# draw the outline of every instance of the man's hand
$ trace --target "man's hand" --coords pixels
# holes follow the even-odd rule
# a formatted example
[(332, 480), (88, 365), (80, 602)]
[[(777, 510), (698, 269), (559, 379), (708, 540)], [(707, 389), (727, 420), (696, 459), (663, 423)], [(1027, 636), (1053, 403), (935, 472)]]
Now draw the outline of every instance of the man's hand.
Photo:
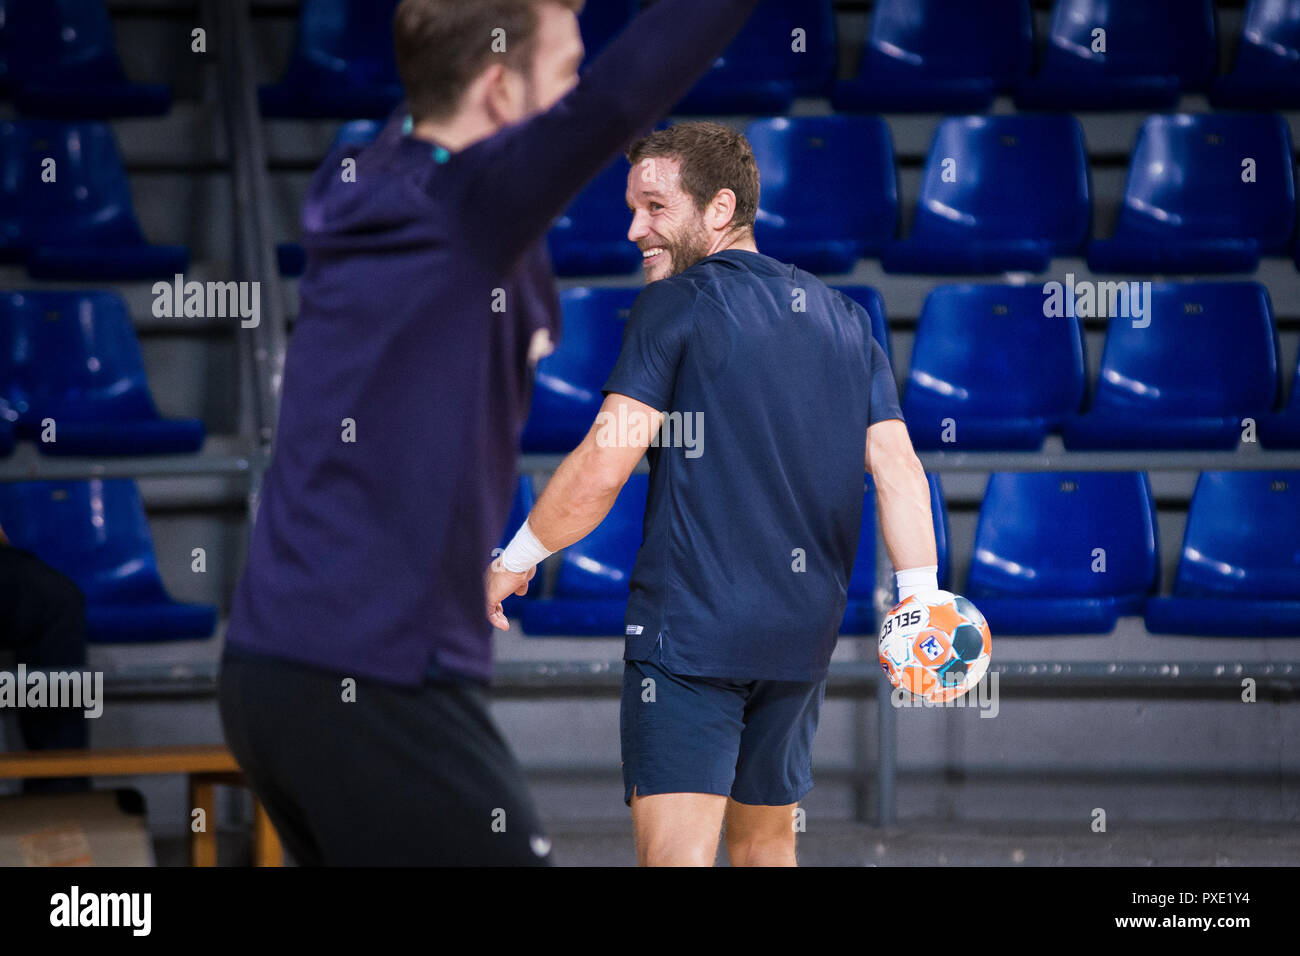
[(490, 565), (485, 575), (486, 610), (489, 621), (499, 630), (508, 630), (510, 625), (503, 612), (502, 601), (512, 594), (525, 595), (528, 589), (528, 584), (536, 573), (536, 566), (524, 572), (511, 572), (502, 567), (499, 555)]

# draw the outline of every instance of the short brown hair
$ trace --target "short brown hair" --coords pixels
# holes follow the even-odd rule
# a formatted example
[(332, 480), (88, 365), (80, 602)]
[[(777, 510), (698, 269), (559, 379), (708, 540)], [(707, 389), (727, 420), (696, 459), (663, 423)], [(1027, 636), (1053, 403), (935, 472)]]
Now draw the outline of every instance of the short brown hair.
[(443, 119), (455, 112), (466, 89), (490, 62), (495, 31), (503, 30), (508, 42), (504, 60), (512, 68), (527, 72), (532, 65), (538, 20), (536, 7), (549, 1), (579, 14), (585, 0), (402, 0), (394, 15), (394, 39), (396, 63), (414, 119)]
[(653, 133), (635, 142), (628, 151), (627, 158), (634, 167), (647, 158), (658, 157), (673, 159), (679, 162), (681, 186), (694, 201), (697, 210), (702, 211), (721, 189), (729, 188), (736, 194), (736, 205), (731, 228), (753, 228), (758, 208), (760, 192), (759, 172), (750, 144), (744, 135), (718, 123), (703, 121), (679, 123)]

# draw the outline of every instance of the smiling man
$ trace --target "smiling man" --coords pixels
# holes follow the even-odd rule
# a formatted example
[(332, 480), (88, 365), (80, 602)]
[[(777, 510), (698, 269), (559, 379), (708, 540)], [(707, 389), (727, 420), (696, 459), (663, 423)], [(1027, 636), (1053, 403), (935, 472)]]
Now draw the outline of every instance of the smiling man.
[[(643, 454), (649, 458), (650, 476), (643, 539), (629, 587), (621, 723), (625, 799), (632, 809), (639, 861), (645, 865), (712, 864), (723, 822), (732, 865), (794, 865), (794, 810), (812, 785), (811, 751), (861, 528), (864, 467), (874, 475), (884, 541), (897, 575), (901, 599), (936, 582), (937, 562), (928, 485), (903, 423), (893, 374), (861, 307), (808, 273), (760, 254), (752, 237), (759, 197), (758, 170), (746, 138), (716, 123), (683, 123), (655, 133), (631, 147), (627, 200), (634, 217), (627, 237), (643, 251), (646, 286), (632, 310), (597, 424), (553, 475), (529, 517), (487, 574), (488, 616), (499, 629), (508, 626), (499, 602), (512, 593), (525, 593), (537, 562), (582, 538), (601, 522)], [(699, 415), (708, 437), (694, 456), (674, 441), (650, 443), (665, 415)], [(628, 428), (610, 441), (609, 421), (648, 422), (649, 428)]]

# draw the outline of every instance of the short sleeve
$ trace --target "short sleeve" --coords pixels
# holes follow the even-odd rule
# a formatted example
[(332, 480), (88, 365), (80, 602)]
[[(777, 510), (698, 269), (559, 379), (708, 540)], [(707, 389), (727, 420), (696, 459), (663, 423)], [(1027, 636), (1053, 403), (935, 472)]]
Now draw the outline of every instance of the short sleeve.
[(872, 381), (869, 426), (888, 419), (904, 420), (900, 405), (896, 382), (891, 366), (879, 343), (873, 337), (871, 341), (872, 347)]
[(618, 360), (603, 389), (604, 394), (619, 393), (644, 403), (659, 411), (667, 411), (671, 407), (678, 366), (692, 329), (696, 291), (691, 285), (667, 279), (651, 283), (638, 297), (629, 315)]

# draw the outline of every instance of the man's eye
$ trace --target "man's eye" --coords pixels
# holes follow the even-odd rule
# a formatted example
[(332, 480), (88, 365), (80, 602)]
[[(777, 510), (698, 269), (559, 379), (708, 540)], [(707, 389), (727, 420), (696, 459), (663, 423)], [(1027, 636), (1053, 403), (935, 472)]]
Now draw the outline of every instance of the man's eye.
[(652, 212), (657, 211), (663, 208), (661, 204), (653, 202), (649, 204), (649, 207)]

